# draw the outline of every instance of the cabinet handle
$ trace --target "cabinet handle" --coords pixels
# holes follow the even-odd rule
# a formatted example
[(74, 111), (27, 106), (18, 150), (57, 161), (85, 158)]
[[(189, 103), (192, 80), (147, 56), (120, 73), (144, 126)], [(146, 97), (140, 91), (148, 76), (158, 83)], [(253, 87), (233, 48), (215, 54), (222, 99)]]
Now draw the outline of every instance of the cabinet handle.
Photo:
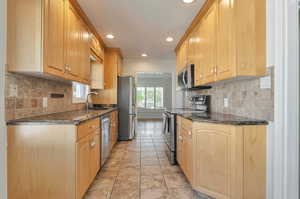
[(96, 143), (96, 141), (94, 139), (90, 144), (90, 145), (91, 148), (95, 147)]
[(65, 74), (68, 70), (68, 66), (69, 65), (65, 64), (64, 71)]
[(217, 65), (215, 68), (215, 72), (217, 75)]
[(190, 132), (189, 130), (188, 135), (191, 136), (192, 134), (191, 130)]
[(210, 70), (211, 74), (214, 74), (214, 69), (215, 68), (211, 69), (211, 72)]
[(89, 127), (91, 129), (95, 129), (96, 127), (97, 126), (93, 125)]

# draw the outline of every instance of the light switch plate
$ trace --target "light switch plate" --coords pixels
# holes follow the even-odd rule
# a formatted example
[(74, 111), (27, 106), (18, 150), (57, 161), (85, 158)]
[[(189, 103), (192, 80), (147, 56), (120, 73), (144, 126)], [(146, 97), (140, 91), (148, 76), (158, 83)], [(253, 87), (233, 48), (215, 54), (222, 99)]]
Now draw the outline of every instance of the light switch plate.
[(224, 98), (224, 107), (227, 108), (228, 108), (229, 104), (229, 102), (228, 98)]
[(43, 108), (47, 108), (48, 104), (48, 98), (47, 97), (43, 97)]

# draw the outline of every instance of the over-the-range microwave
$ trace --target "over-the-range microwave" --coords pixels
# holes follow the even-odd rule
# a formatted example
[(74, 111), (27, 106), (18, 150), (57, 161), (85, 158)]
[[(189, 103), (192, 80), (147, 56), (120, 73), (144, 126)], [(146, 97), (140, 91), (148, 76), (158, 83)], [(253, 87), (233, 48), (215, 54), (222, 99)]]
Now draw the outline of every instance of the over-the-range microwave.
[(179, 72), (177, 77), (178, 81), (178, 86), (182, 89), (209, 89), (212, 87), (210, 86), (195, 86), (195, 66), (194, 64), (190, 64), (185, 67)]

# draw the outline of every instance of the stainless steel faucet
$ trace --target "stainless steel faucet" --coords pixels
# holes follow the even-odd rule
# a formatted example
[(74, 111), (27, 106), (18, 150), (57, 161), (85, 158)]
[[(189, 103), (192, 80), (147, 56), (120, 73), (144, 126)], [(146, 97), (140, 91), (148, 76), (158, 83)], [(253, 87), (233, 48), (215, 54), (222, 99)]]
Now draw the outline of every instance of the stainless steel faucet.
[(88, 112), (90, 107), (89, 98), (91, 95), (97, 95), (100, 93), (94, 92), (90, 92), (87, 94), (86, 107), (86, 111)]

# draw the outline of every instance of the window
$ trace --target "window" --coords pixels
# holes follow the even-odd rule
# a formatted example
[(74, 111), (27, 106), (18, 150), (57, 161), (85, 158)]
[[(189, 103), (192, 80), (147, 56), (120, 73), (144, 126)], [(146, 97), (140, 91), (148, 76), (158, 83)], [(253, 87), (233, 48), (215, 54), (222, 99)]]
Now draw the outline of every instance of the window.
[(137, 90), (137, 106), (140, 107), (144, 107), (146, 102), (145, 89), (147, 88), (143, 87), (138, 87)]
[(73, 87), (73, 103), (85, 103), (87, 98), (87, 95), (89, 91), (89, 86), (79, 83), (75, 82), (74, 81), (72, 85)]
[(162, 87), (137, 87), (137, 106), (140, 108), (156, 109), (165, 107), (164, 106), (163, 96), (164, 94), (164, 88)]

